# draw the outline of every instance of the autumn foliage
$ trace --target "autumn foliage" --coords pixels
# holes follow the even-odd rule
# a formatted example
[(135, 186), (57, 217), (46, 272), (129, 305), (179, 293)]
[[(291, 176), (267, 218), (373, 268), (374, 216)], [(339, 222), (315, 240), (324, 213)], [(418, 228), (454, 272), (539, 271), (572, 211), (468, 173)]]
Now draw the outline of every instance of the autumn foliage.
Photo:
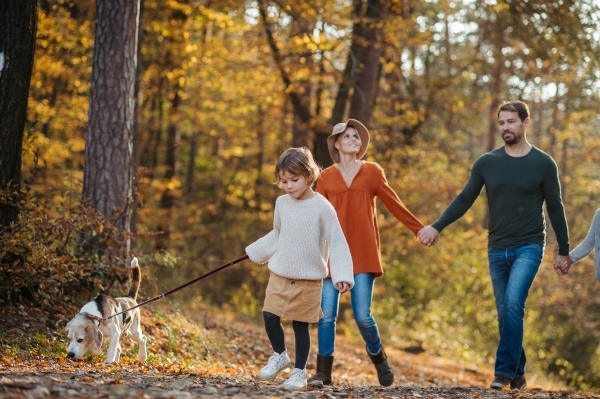
[[(477, 157), (500, 144), (495, 118), (499, 101), (517, 98), (528, 103), (532, 114), (528, 141), (552, 156), (558, 164), (572, 245), (578, 244), (586, 234), (594, 211), (600, 207), (600, 127), (598, 5), (592, 1), (390, 1), (381, 25), (369, 25), (368, 5), (380, 2), (260, 1), (170, 1), (141, 0), (133, 165), (146, 171), (138, 180), (132, 224), (133, 252), (139, 257), (143, 276), (141, 292), (143, 299), (165, 291), (244, 254), (244, 247), (272, 229), (273, 203), (281, 192), (272, 184), (275, 159), (294, 142), (315, 149), (334, 117), (340, 88), (346, 87), (348, 96), (339, 107), (348, 116), (354, 94), (352, 62), (370, 30), (380, 36), (376, 90), (369, 122), (371, 145), (365, 159), (379, 163), (403, 202), (425, 225), (433, 222), (462, 188)], [(103, 290), (117, 296), (126, 292), (127, 274), (119, 270), (126, 262), (119, 233), (112, 224), (80, 203), (92, 62), (95, 8), (94, 0), (54, 0), (41, 2), (23, 159), (22, 215), (11, 231), (0, 232), (1, 301), (37, 307), (49, 306), (70, 287), (77, 287), (86, 299)], [(433, 353), (488, 367), (493, 361), (498, 338), (494, 299), (487, 266), (486, 198), (484, 194), (464, 217), (444, 231), (437, 246), (427, 250), (378, 203), (384, 276), (376, 282), (373, 310), (386, 344), (397, 348), (416, 344)], [(578, 388), (600, 387), (600, 312), (591, 256), (578, 263), (567, 277), (556, 276), (551, 267), (557, 245), (549, 225), (545, 258), (528, 298), (524, 339), (530, 371)], [(245, 262), (188, 289), (176, 298), (183, 304), (202, 303), (245, 315), (260, 314), (268, 272), (266, 267)], [(339, 332), (358, 337), (346, 296), (341, 303)], [(105, 241), (109, 248), (96, 253), (83, 252), (80, 240), (82, 230)]]

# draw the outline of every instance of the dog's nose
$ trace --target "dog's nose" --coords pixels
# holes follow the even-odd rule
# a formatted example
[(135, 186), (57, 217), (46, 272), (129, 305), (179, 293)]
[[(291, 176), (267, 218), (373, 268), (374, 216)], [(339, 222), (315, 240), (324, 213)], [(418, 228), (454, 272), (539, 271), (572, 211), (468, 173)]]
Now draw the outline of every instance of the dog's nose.
[(74, 352), (68, 352), (68, 356), (72, 358), (76, 355), (75, 354)]

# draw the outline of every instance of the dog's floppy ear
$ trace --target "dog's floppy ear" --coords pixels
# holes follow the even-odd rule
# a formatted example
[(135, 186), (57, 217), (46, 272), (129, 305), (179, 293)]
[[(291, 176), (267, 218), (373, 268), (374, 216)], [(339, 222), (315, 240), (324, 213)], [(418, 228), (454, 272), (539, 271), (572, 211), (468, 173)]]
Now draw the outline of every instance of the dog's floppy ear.
[(67, 325), (66, 325), (64, 330), (64, 334), (67, 336), (69, 335), (69, 327), (72, 321), (73, 320), (69, 321)]
[(103, 335), (101, 331), (97, 328), (94, 326), (87, 326), (85, 329), (87, 334), (89, 335), (93, 342), (96, 349), (100, 350), (102, 346)]

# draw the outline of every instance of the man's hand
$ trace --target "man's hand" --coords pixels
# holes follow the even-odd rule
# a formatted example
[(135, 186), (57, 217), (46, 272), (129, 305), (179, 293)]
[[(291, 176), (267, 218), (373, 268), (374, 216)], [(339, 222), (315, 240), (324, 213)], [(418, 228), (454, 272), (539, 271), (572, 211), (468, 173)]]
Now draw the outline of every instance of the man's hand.
[(421, 243), (430, 247), (436, 244), (439, 238), (440, 233), (434, 228), (431, 226), (427, 226), (422, 229), (418, 231), (418, 237)]
[(563, 255), (565, 256), (558, 255), (557, 256), (554, 262), (554, 270), (558, 273), (564, 275), (568, 274), (570, 268), (572, 264), (572, 262), (569, 255)]
[(340, 294), (347, 292), (350, 288), (350, 287), (349, 283), (345, 282), (338, 282), (337, 285), (338, 291), (339, 289)]

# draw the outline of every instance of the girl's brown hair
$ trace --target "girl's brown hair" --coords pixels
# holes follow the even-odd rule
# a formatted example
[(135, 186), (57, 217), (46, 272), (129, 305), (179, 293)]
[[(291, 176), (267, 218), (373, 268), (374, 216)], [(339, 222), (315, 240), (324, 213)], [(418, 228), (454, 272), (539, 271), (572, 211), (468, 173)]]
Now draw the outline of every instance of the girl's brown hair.
[(304, 176), (311, 186), (319, 177), (321, 172), (321, 168), (317, 164), (313, 157), (312, 153), (305, 147), (298, 148), (289, 148), (281, 155), (276, 165), (274, 174), (276, 179), (276, 183), (278, 187), (281, 187), (280, 178), (280, 174), (287, 172), (295, 176)]

